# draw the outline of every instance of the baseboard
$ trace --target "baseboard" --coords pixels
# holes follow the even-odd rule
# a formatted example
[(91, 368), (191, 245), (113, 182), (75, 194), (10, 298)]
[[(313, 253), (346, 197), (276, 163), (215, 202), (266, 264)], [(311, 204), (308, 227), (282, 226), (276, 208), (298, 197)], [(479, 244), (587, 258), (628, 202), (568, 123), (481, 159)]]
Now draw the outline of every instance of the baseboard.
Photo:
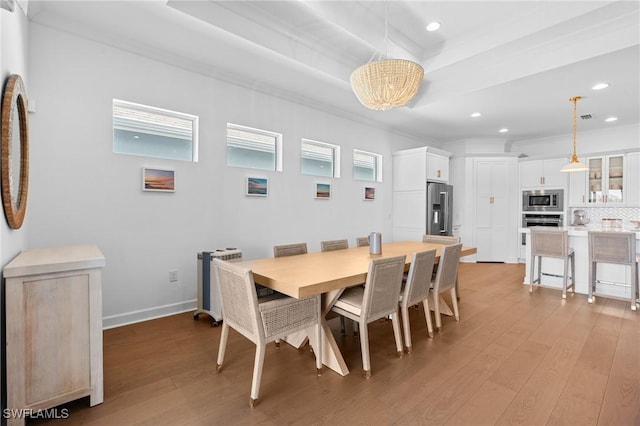
[(192, 300), (166, 305), (140, 310), (104, 317), (103, 318), (103, 329), (108, 329), (127, 325), (159, 318), (195, 310), (197, 303), (196, 299)]

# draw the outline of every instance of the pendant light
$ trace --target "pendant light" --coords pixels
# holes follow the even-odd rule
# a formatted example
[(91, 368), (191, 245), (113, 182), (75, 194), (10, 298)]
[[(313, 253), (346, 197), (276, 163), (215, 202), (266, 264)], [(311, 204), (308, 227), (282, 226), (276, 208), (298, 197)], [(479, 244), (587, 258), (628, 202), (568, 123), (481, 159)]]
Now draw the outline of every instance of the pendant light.
[(581, 96), (576, 96), (569, 99), (574, 104), (573, 113), (573, 152), (572, 157), (570, 162), (561, 168), (560, 172), (571, 172), (584, 171), (589, 170), (587, 166), (579, 161), (576, 150), (577, 126), (577, 101), (581, 99)]
[[(368, 63), (359, 67), (351, 74), (350, 81), (353, 91), (361, 104), (370, 109), (383, 111), (406, 105), (417, 93), (424, 78), (424, 69), (418, 64), (408, 60), (383, 58), (380, 53), (378, 60), (372, 61), (373, 56)], [(385, 1), (385, 57), (388, 43), (388, 13), (387, 4)]]

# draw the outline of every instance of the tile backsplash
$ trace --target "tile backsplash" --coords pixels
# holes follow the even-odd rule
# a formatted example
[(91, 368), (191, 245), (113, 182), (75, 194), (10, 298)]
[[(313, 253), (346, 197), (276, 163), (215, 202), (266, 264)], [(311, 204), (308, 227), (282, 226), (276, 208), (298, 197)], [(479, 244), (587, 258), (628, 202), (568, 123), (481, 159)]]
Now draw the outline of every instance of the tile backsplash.
[(584, 210), (591, 224), (599, 224), (603, 218), (607, 218), (622, 219), (624, 227), (633, 225), (628, 222), (634, 220), (640, 220), (640, 207), (615, 207), (605, 206), (570, 208), (570, 216), (565, 223), (569, 224), (573, 222), (573, 214), (574, 210)]

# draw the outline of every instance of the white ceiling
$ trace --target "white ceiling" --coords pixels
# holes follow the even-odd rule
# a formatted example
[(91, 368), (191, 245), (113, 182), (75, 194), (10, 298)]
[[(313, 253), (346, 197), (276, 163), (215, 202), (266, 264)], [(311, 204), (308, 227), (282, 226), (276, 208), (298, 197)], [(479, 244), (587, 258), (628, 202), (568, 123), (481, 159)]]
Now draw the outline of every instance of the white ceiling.
[[(634, 1), (383, 1), (185, 1), (181, 0), (157, 1), (46, 1), (30, 0), (28, 10), (33, 21), (257, 90), (385, 127), (404, 134), (440, 142), (477, 139), (517, 141), (572, 133), (572, 96), (583, 96), (578, 105), (578, 115), (591, 114), (593, 119), (578, 122), (579, 131), (639, 123), (640, 111), (640, 2)], [(368, 110), (359, 103), (349, 86), (350, 73), (380, 52), (420, 62), (426, 71), (422, 89), (409, 106), (385, 112)], [(435, 33), (425, 31), (426, 23), (439, 20), (443, 26)], [(608, 89), (593, 92), (592, 85), (602, 81), (612, 84)], [(389, 42), (385, 44), (385, 8), (388, 19)], [(604, 123), (605, 117), (618, 116), (618, 122)], [(483, 117), (473, 119), (468, 115), (479, 110)], [(503, 126), (510, 130), (505, 135), (497, 132)]]

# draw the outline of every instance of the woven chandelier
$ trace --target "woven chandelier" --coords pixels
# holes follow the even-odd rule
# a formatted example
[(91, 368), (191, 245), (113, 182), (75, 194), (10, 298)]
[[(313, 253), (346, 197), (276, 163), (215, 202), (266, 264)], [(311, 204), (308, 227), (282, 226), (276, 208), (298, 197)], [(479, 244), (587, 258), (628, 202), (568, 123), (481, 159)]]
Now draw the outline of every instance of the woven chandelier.
[[(382, 58), (381, 54), (377, 61), (370, 61), (366, 64), (359, 67), (351, 74), (350, 81), (352, 89), (361, 104), (370, 109), (385, 111), (397, 107), (401, 107), (407, 104), (418, 92), (424, 76), (424, 69), (418, 64), (408, 60)], [(388, 9), (385, 1), (385, 51), (388, 44)]]

